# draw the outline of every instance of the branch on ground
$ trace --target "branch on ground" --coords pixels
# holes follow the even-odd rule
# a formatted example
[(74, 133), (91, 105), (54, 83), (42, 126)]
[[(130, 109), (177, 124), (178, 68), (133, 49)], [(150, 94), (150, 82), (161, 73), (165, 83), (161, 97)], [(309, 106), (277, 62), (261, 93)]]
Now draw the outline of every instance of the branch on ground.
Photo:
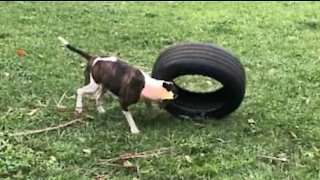
[[(115, 167), (124, 168), (131, 172), (135, 172), (137, 174), (137, 178), (134, 179), (141, 179), (141, 176), (139, 166), (135, 165), (128, 160), (132, 159), (141, 158), (147, 158), (162, 155), (169, 152), (173, 148), (167, 147), (159, 149), (146, 151), (135, 153), (127, 153), (121, 154), (117, 157), (108, 159), (101, 159), (99, 164), (105, 166)], [(117, 164), (113, 162), (119, 161), (119, 160), (123, 162), (121, 164)]]
[(261, 156), (257, 156), (261, 159), (265, 159), (275, 161), (283, 162), (287, 162), (288, 160), (288, 159), (284, 157), (280, 157), (282, 158), (268, 156), (260, 155)]
[(60, 124), (57, 126), (44, 128), (44, 129), (33, 130), (24, 132), (20, 132), (16, 133), (8, 134), (9, 137), (24, 136), (34, 134), (42, 133), (56, 130), (69, 126), (79, 123), (83, 123), (84, 121), (83, 122), (82, 118), (77, 118), (79, 119), (75, 119), (71, 121), (61, 124)]
[(126, 160), (138, 158), (147, 158), (164, 154), (170, 151), (173, 148), (167, 147), (165, 148), (154, 150), (145, 151), (136, 153), (127, 153), (121, 154), (117, 157), (108, 159), (102, 159), (100, 160), (101, 164), (110, 164), (110, 162), (114, 162), (120, 160)]

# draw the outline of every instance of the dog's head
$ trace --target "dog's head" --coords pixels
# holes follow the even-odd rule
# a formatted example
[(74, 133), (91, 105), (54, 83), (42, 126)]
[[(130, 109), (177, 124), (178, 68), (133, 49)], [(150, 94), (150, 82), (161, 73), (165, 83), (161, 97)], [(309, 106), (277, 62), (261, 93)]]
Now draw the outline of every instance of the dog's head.
[(177, 98), (178, 96), (178, 90), (174, 83), (172, 82), (164, 81), (162, 84), (162, 86), (164, 89), (165, 90), (163, 95), (162, 100), (172, 100)]

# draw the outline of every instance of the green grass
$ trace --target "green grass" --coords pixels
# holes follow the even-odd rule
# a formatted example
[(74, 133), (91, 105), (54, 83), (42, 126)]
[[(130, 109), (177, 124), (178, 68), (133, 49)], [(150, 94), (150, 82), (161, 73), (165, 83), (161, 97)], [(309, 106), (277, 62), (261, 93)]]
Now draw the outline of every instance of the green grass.
[[(99, 160), (115, 157), (123, 153), (130, 153), (172, 147), (169, 153), (155, 157), (130, 160), (139, 170), (141, 179), (320, 179), (320, 93), (320, 44), (320, 4), (315, 2), (133, 2), (0, 2), (0, 126), (2, 133), (0, 137), (0, 178), (43, 179), (94, 179), (97, 173), (109, 179), (132, 179), (137, 173), (121, 167), (101, 166)], [(95, 118), (84, 123), (46, 133), (21, 137), (7, 137), (3, 134), (43, 128), (56, 125), (74, 119), (75, 93), (77, 88), (83, 84), (83, 66), (84, 60), (62, 48), (57, 39), (60, 34), (74, 44), (91, 52), (100, 54), (108, 52), (118, 54), (132, 64), (150, 70), (158, 54), (170, 45), (190, 41), (197, 41), (213, 43), (225, 47), (238, 56), (246, 69), (247, 77), (247, 90), (245, 98), (240, 108), (222, 121), (206, 120), (199, 122), (176, 119), (166, 113), (154, 119), (150, 119), (143, 104), (134, 105), (131, 110), (142, 133), (138, 135), (131, 135), (126, 122), (116, 101), (108, 99), (104, 103), (107, 113), (99, 116), (95, 110), (93, 100), (85, 99), (85, 112)], [(257, 158), (262, 155), (288, 158), (286, 162), (270, 161)], [(64, 93), (67, 93), (61, 104), (68, 108), (64, 112), (55, 105)], [(18, 48), (27, 51), (25, 56), (16, 55)], [(35, 109), (34, 115), (27, 115)]]

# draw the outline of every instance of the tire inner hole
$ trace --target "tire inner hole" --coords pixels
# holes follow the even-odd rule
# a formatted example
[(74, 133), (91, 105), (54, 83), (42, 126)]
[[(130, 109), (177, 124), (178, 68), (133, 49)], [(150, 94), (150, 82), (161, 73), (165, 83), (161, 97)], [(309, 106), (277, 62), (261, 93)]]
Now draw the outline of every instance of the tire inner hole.
[(191, 92), (198, 93), (204, 93), (213, 92), (223, 87), (223, 85), (219, 82), (209, 77), (201, 75), (184, 75), (178, 77), (173, 80), (180, 88), (185, 89)]

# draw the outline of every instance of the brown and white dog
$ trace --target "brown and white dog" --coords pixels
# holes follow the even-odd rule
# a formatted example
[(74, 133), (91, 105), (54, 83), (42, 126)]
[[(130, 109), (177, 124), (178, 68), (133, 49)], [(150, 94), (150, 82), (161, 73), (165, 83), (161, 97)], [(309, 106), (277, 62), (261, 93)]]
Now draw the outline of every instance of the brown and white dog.
[(85, 82), (83, 87), (77, 89), (76, 112), (81, 114), (83, 106), (82, 103), (83, 95), (87, 93), (96, 94), (95, 98), (97, 111), (100, 113), (104, 113), (105, 111), (102, 105), (102, 97), (107, 92), (115, 95), (118, 99), (123, 113), (129, 125), (131, 132), (136, 134), (140, 132), (136, 125), (128, 107), (141, 101), (145, 102), (148, 108), (152, 110), (152, 102), (160, 102), (173, 99), (177, 97), (177, 90), (173, 82), (155, 79), (151, 77), (143, 71), (131, 66), (126, 62), (116, 57), (110, 56), (94, 56), (69, 44), (70, 43), (63, 38), (58, 36), (58, 38), (66, 48), (84, 57), (87, 61), (87, 65), (84, 72), (85, 78)]

